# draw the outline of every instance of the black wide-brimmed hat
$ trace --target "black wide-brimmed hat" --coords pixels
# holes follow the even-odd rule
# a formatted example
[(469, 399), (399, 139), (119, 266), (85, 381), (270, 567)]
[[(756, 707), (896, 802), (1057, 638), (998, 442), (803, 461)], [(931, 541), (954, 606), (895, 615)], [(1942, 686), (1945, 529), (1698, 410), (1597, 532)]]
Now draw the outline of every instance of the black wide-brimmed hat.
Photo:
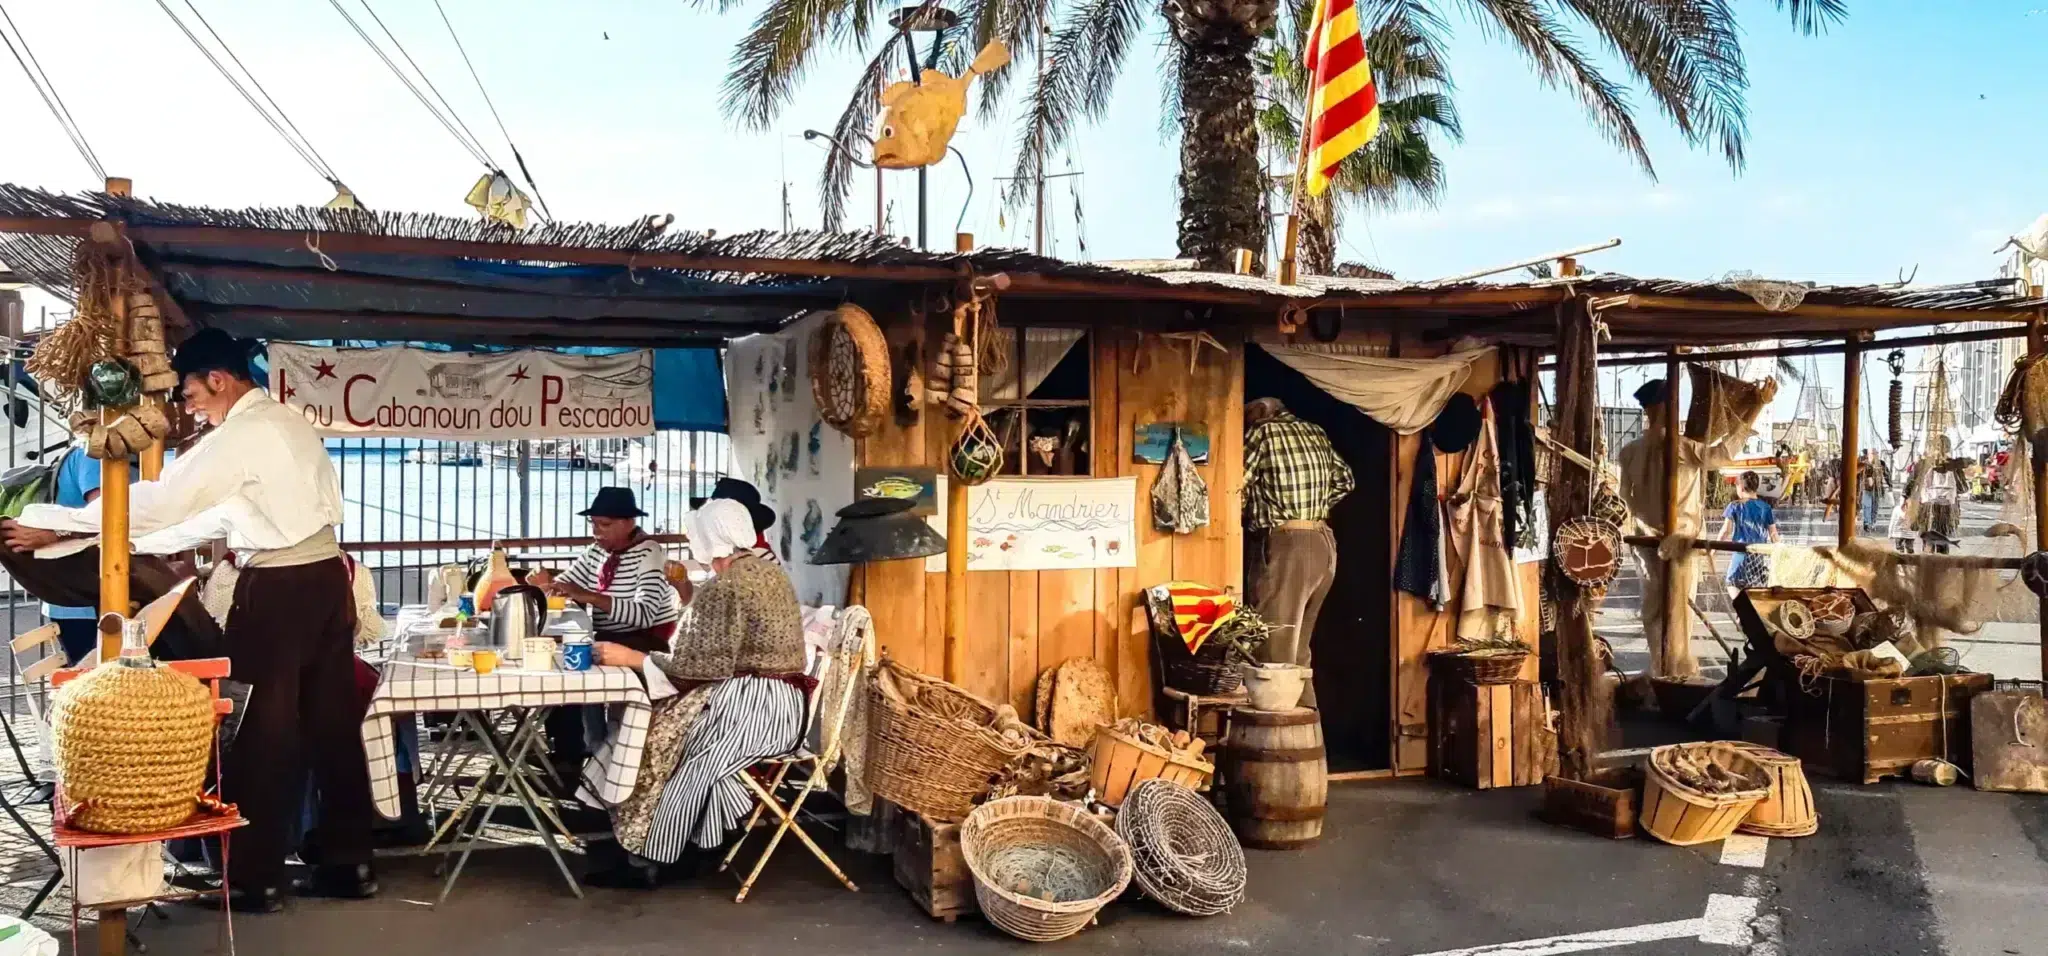
[(690, 501), (692, 510), (700, 508), (709, 500), (721, 499), (738, 501), (748, 507), (756, 532), (761, 532), (772, 526), (776, 519), (775, 511), (763, 503), (760, 491), (751, 483), (733, 477), (721, 477), (715, 484), (711, 494), (706, 497), (692, 497)]
[(1667, 379), (1657, 378), (1646, 382), (1633, 393), (1634, 398), (1643, 408), (1662, 404), (1669, 398), (1669, 383)]
[(622, 487), (604, 487), (599, 489), (591, 505), (577, 514), (584, 517), (635, 518), (648, 514), (639, 508), (634, 494), (630, 489)]
[(1479, 435), (1482, 424), (1482, 416), (1476, 401), (1468, 394), (1460, 392), (1452, 395), (1431, 427), (1431, 438), (1437, 450), (1446, 454), (1456, 454), (1469, 448)]

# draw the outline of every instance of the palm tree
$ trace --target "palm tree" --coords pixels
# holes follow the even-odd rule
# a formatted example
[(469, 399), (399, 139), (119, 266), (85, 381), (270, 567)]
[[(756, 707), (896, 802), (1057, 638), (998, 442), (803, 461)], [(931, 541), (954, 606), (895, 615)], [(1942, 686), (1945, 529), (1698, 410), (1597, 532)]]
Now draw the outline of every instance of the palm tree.
[[(1259, 212), (1266, 188), (1260, 170), (1253, 51), (1281, 14), (1279, 0), (958, 0), (962, 37), (940, 45), (942, 56), (960, 60), (991, 39), (1003, 40), (1020, 64), (1043, 63), (1025, 91), (1016, 162), (1017, 174), (1029, 179), (1042, 159), (1066, 146), (1083, 126), (1106, 113), (1115, 81), (1146, 34), (1164, 24), (1168, 38), (1160, 45), (1168, 117), (1178, 119), (1181, 142), (1180, 254), (1220, 267), (1235, 248), (1263, 249), (1267, 223)], [(1732, 0), (1464, 0), (1456, 6), (1484, 32), (1518, 49), (1544, 85), (1562, 89), (1582, 102), (1592, 126), (1655, 178), (1628, 85), (1635, 84), (1693, 146), (1717, 149), (1733, 170), (1743, 168), (1747, 138), (1747, 72)], [(863, 141), (873, 120), (879, 87), (901, 61), (903, 37), (885, 26), (883, 0), (769, 0), (734, 53), (722, 103), (730, 116), (757, 130), (771, 125), (820, 54), (883, 40), (858, 82), (837, 127), (845, 143)], [(1450, 0), (1359, 0), (1360, 25), (1369, 32), (1393, 24), (1440, 57), (1453, 30), (1444, 15)], [(1769, 0), (1801, 33), (1817, 34), (1846, 14), (1846, 0)], [(851, 167), (835, 152), (820, 183), (829, 226), (850, 185)], [(1022, 71), (1012, 68), (981, 82), (980, 115), (992, 118)], [(1595, 62), (1581, 31), (1619, 60), (1625, 77), (1617, 80)], [(1298, 36), (1302, 11), (1289, 8), (1280, 29)], [(692, 0), (724, 11), (745, 0)]]
[[(1331, 274), (1335, 267), (1339, 221), (1345, 205), (1385, 210), (1416, 202), (1435, 204), (1445, 186), (1445, 171), (1436, 147), (1437, 140), (1461, 141), (1462, 127), (1450, 95), (1452, 85), (1444, 61), (1426, 38), (1397, 21), (1380, 23), (1365, 37), (1382, 113), (1380, 130), (1373, 140), (1342, 163), (1330, 189), (1318, 197), (1304, 197), (1300, 239), (1302, 271), (1313, 274)], [(1260, 126), (1271, 152), (1285, 157), (1290, 167), (1297, 155), (1309, 80), (1301, 64), (1310, 12), (1302, 9), (1308, 0), (1293, 0), (1297, 8), (1294, 21), (1301, 31), (1282, 34), (1259, 55), (1259, 67), (1270, 88), (1271, 101), (1260, 114)]]

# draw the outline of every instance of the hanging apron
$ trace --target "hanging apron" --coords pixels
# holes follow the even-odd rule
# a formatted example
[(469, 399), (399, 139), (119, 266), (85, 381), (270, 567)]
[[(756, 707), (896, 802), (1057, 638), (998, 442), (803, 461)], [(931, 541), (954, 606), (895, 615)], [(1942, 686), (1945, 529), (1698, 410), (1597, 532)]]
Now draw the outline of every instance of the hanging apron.
[(1450, 505), (1446, 539), (1465, 570), (1457, 632), (1459, 638), (1487, 638), (1495, 635), (1498, 620), (1505, 616), (1511, 629), (1520, 604), (1519, 583), (1511, 548), (1503, 537), (1503, 512), (1495, 418), (1490, 401), (1482, 400), (1482, 429)]

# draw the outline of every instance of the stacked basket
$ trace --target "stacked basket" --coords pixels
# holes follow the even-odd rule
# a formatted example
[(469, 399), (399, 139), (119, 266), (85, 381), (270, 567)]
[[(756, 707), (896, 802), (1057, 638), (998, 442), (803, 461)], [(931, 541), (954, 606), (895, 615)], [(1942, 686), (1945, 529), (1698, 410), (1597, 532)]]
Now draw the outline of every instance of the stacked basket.
[[(1762, 766), (1745, 750), (1728, 743), (1689, 743), (1654, 748), (1647, 764), (1639, 821), (1644, 830), (1663, 842), (1685, 846), (1724, 840), (1741, 826), (1753, 809), (1769, 795)], [(1738, 788), (1721, 792), (1712, 791), (1684, 778), (1675, 768), (1687, 762), (1711, 763), (1741, 782)]]
[(998, 708), (956, 686), (884, 659), (877, 667), (871, 688), (866, 776), (871, 790), (901, 807), (947, 823), (963, 819), (990, 790), (992, 778), (1044, 737), (1018, 719), (1009, 707)]

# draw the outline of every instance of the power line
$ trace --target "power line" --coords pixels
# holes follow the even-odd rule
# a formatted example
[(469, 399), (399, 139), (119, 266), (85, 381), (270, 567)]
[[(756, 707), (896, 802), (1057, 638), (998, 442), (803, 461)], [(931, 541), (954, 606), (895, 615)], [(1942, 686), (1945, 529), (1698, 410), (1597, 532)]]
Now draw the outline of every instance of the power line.
[(533, 179), (521, 154), (502, 119), (469, 56), (442, 5), (440, 0), (435, 0), (435, 5), (453, 41), (487, 106), (495, 123), (504, 137), (522, 176), (532, 191), (544, 217), (551, 220), (552, 214)]
[(15, 39), (9, 39), (6, 33), (0, 31), (0, 36), (34, 88), (81, 156), (103, 185), (108, 177), (103, 166), (78, 125), (30, 48), (26, 39), (4, 7), (0, 5), (0, 19), (4, 19)]
[[(401, 82), (467, 152), (482, 165), (494, 172), (499, 170), (473, 136), (465, 139), (466, 126), (458, 131), (459, 118), (452, 120), (444, 114), (374, 40), (353, 16), (336, 0), (328, 0), (331, 6)], [(411, 59), (388, 29), (383, 29), (410, 64)], [(382, 21), (364, 1), (364, 9), (383, 28)], [(421, 72), (421, 79), (431, 88), (432, 84)], [(413, 63), (414, 69), (418, 70), (417, 64)]]
[[(247, 79), (248, 86), (231, 71), (164, 0), (157, 0), (157, 4), (201, 54), (274, 132), (319, 176), (338, 189), (345, 188), (335, 170), (317, 151), (255, 77), (190, 0), (184, 0), (186, 6)], [(253, 85), (268, 105), (267, 109), (248, 89)]]

